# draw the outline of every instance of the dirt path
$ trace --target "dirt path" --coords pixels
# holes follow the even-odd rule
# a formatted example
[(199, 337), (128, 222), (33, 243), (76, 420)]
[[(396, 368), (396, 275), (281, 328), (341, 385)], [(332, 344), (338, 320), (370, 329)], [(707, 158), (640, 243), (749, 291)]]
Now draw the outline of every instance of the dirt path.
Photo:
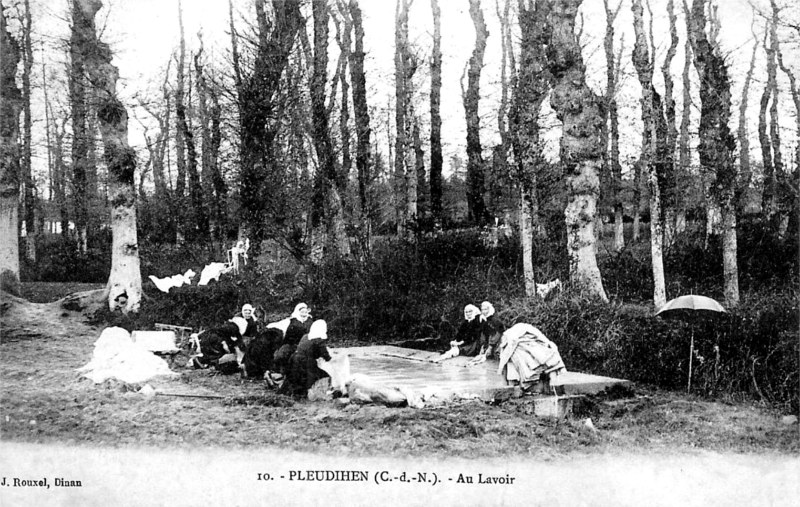
[[(226, 505), (458, 505), (623, 505), (638, 506), (653, 505), (796, 505), (800, 494), (800, 461), (797, 457), (708, 453), (676, 456), (632, 454), (557, 458), (541, 462), (528, 461), (507, 463), (497, 459), (432, 461), (423, 459), (344, 458), (297, 453), (276, 449), (260, 449), (252, 451), (139, 448), (116, 449), (9, 443), (1, 443), (0, 468), (7, 483), (15, 477), (30, 480), (47, 479), (50, 488), (0, 487), (1, 505), (214, 505), (221, 501)], [(300, 481), (295, 474), (308, 475), (323, 478), (337, 471), (363, 472), (349, 475), (366, 481)], [(55, 478), (81, 482), (81, 487), (55, 487)], [(403, 471), (408, 479), (417, 479), (424, 473), (428, 483), (400, 481)], [(511, 484), (477, 483), (493, 476)], [(473, 484), (459, 483), (459, 476), (472, 478)], [(270, 474), (272, 480), (259, 480), (259, 474)]]

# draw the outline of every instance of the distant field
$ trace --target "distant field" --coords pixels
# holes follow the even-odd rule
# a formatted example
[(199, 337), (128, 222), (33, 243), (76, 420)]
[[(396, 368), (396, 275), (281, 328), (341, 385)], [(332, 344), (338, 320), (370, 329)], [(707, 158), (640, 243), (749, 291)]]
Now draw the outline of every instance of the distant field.
[(22, 297), (32, 302), (39, 303), (48, 303), (58, 300), (71, 293), (99, 289), (104, 287), (104, 284), (90, 283), (66, 282), (24, 282), (20, 284)]

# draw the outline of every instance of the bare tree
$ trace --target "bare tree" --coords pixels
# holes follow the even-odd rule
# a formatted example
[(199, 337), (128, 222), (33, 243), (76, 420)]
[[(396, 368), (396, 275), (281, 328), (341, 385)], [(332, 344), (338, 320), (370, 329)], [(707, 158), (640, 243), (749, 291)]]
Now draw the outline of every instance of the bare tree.
[[(663, 106), (666, 125), (664, 157), (662, 164), (663, 173), (661, 177), (662, 187), (660, 191), (662, 203), (664, 241), (667, 245), (671, 245), (675, 236), (675, 224), (677, 204), (677, 195), (678, 191), (675, 173), (675, 152), (678, 134), (676, 126), (676, 107), (673, 93), (674, 83), (671, 71), (671, 65), (676, 53), (679, 40), (677, 32), (677, 26), (673, 0), (667, 0), (667, 11), (669, 22), (670, 43), (661, 70), (664, 81), (664, 95)], [(652, 24), (652, 11), (650, 14)], [(655, 60), (655, 53), (652, 58)]]
[(752, 171), (750, 163), (750, 151), (749, 138), (747, 126), (747, 111), (750, 86), (753, 76), (758, 46), (758, 41), (754, 30), (754, 44), (749, 67), (744, 80), (739, 108), (738, 140), (740, 147), (740, 182), (737, 186), (737, 193), (735, 201), (737, 208), (740, 212), (744, 209), (745, 201), (746, 191), (749, 186), (752, 175)]
[(329, 128), (329, 113), (325, 104), (325, 93), (327, 78), (328, 50), (328, 33), (329, 11), (326, 2), (313, 2), (314, 37), (313, 71), (311, 79), (312, 131), (315, 149), (319, 163), (325, 198), (325, 212), (327, 221), (328, 243), (332, 245), (337, 253), (343, 256), (349, 254), (349, 244), (345, 230), (344, 215), (341, 193), (346, 184), (346, 178), (336, 168)]
[(614, 250), (618, 252), (625, 247), (623, 220), (622, 182), (622, 169), (619, 159), (619, 126), (618, 107), (616, 99), (618, 75), (620, 71), (622, 44), (620, 48), (620, 55), (615, 57), (614, 50), (614, 40), (615, 34), (614, 23), (622, 4), (620, 1), (613, 10), (609, 5), (608, 0), (603, 0), (606, 13), (606, 31), (604, 41), (604, 49), (607, 62), (606, 69), (607, 84), (605, 97), (608, 120), (604, 122), (605, 128), (604, 150), (606, 171), (610, 180), (609, 188), (614, 212)]
[(19, 295), (19, 267), (18, 216), (20, 164), (20, 149), (18, 141), (20, 129), (19, 121), (20, 113), (23, 107), (23, 96), (16, 84), (17, 67), (20, 61), (20, 44), (8, 31), (5, 5), (0, 4), (0, 177), (0, 235), (4, 238), (0, 245), (0, 289)]
[[(691, 97), (691, 88), (690, 73), (692, 62), (691, 43), (687, 40), (684, 45), (684, 64), (682, 74), (682, 107), (679, 136), (679, 166), (678, 173), (681, 181), (687, 181), (691, 164), (690, 139), (691, 109), (692, 102)], [(685, 198), (681, 195), (676, 196), (677, 213), (676, 218), (676, 235), (684, 232), (686, 221), (686, 205)], [(690, 13), (687, 1), (682, 0), (684, 17), (688, 19)]]
[(203, 63), (203, 54), (204, 50), (202, 34), (198, 32), (199, 46), (198, 51), (194, 56), (202, 146), (201, 159), (202, 163), (201, 174), (201, 184), (203, 201), (207, 202), (206, 213), (210, 227), (217, 238), (221, 241), (225, 239), (224, 231), (226, 227), (226, 208), (227, 188), (221, 174), (218, 161), (221, 142), (220, 121), (221, 113), (215, 85), (208, 81)]
[(256, 26), (256, 37), (252, 68), (244, 70), (239, 54), (237, 43), (239, 38), (233, 22), (233, 14), (231, 6), (231, 25), (232, 53), (237, 94), (237, 106), (239, 114), (240, 202), (243, 222), (240, 233), (250, 238), (252, 253), (258, 253), (262, 241), (266, 236), (266, 220), (270, 209), (275, 203), (280, 172), (276, 146), (280, 122), (272, 121), (276, 112), (280, 79), (286, 67), (297, 35), (304, 25), (299, 0), (274, 0), (271, 5), (271, 19), (267, 16), (265, 0), (255, 0)]
[(642, 98), (641, 103), (644, 141), (645, 151), (642, 158), (647, 168), (647, 178), (650, 195), (651, 258), (654, 287), (653, 301), (656, 308), (666, 304), (666, 291), (663, 261), (663, 239), (664, 241), (661, 201), (661, 182), (667, 163), (667, 126), (663, 114), (660, 97), (653, 86), (654, 59), (648, 48), (647, 37), (644, 30), (643, 10), (641, 0), (632, 0), (632, 7), (634, 22), (635, 40), (633, 52), (633, 61), (642, 89)]
[[(514, 80), (512, 104), (510, 113), (511, 141), (514, 150), (517, 168), (517, 178), (519, 187), (520, 235), (522, 246), (524, 284), (527, 297), (531, 298), (537, 295), (533, 262), (533, 246), (537, 227), (539, 202), (537, 192), (537, 174), (544, 160), (540, 139), (539, 114), (543, 103), (550, 89), (551, 76), (547, 65), (546, 53), (548, 40), (551, 36), (548, 25), (549, 3), (541, 1), (519, 1), (518, 12), (521, 35), (519, 70)], [(507, 37), (504, 44), (510, 51), (510, 41)]]
[(739, 302), (735, 200), (736, 167), (733, 163), (733, 153), (735, 141), (728, 126), (731, 113), (730, 83), (727, 66), (714, 37), (720, 28), (712, 22), (710, 29), (710, 35), (706, 35), (706, 0), (693, 0), (689, 22), (688, 33), (694, 56), (694, 64), (700, 78), (701, 115), (699, 130), (700, 143), (699, 150), (701, 166), (713, 172), (716, 178), (712, 190), (715, 200), (719, 203), (722, 215), (723, 233), (723, 264), (725, 301), (731, 307), (737, 307)]
[(571, 281), (594, 297), (607, 301), (596, 259), (596, 242), (594, 229), (599, 191), (599, 173), (602, 162), (602, 154), (603, 102), (589, 88), (585, 80), (585, 68), (575, 31), (575, 18), (582, 0), (555, 0), (548, 15), (548, 21), (553, 30), (549, 37), (548, 68), (553, 77), (554, 86), (551, 95), (551, 105), (564, 126), (561, 141), (561, 161), (567, 181), (568, 199), (565, 215)]
[(441, 37), (441, 10), (438, 0), (431, 0), (431, 6), (433, 18), (433, 44), (430, 67), (431, 73), (430, 112), (431, 121), (430, 144), (431, 148), (430, 177), (431, 210), (435, 223), (440, 226), (442, 222), (442, 168), (443, 164), (441, 132), (442, 125), (441, 112), (442, 64)]
[(87, 252), (87, 231), (89, 216), (89, 173), (91, 169), (90, 153), (93, 152), (93, 140), (88, 126), (89, 108), (85, 66), (86, 59), (90, 57), (87, 53), (94, 36), (94, 20), (85, 19), (85, 11), (73, 5), (70, 44), (70, 66), (69, 85), (72, 127), (72, 178), (75, 224), (78, 235), (78, 244), (81, 252)]
[(408, 30), (408, 13), (410, 6), (410, 0), (398, 0), (396, 10), (395, 47), (395, 120), (396, 130), (395, 153), (395, 193), (397, 201), (398, 219), (397, 228), (398, 234), (403, 235), (409, 231), (410, 222), (416, 219), (417, 211), (417, 180), (413, 156), (412, 128), (413, 124), (412, 102), (413, 84), (412, 79), (417, 67), (416, 56), (411, 52)]
[(364, 31), (361, 11), (358, 0), (350, 0), (347, 10), (349, 21), (353, 24), (354, 36), (354, 50), (350, 52), (350, 71), (352, 87), (354, 115), (356, 130), (357, 145), (356, 150), (356, 164), (360, 202), (362, 214), (366, 216), (368, 207), (367, 196), (367, 189), (370, 178), (370, 140), (371, 132), (369, 111), (366, 96), (366, 78), (364, 68)]
[(772, 51), (771, 57), (776, 61), (771, 62), (773, 75), (771, 80), (772, 90), (772, 103), (770, 109), (770, 136), (773, 152), (773, 162), (775, 178), (775, 203), (774, 208), (775, 214), (774, 227), (779, 237), (784, 237), (787, 229), (793, 201), (790, 179), (784, 166), (781, 147), (778, 95), (777, 73), (776, 62), (783, 66), (778, 34), (779, 16), (780, 10), (774, 0), (770, 0), (772, 16), (770, 26), (770, 44)]
[[(787, 174), (785, 181), (785, 188), (786, 210), (791, 209), (787, 226), (790, 233), (787, 237), (795, 237), (800, 227), (800, 94), (795, 76), (791, 69), (785, 64), (782, 53), (779, 46), (776, 46), (776, 54), (779, 66), (788, 77), (790, 85), (790, 92), (795, 108), (795, 119), (796, 137), (794, 159), (795, 157), (795, 167), (790, 178)], [(776, 3), (771, 0), (773, 12), (777, 11)]]
[[(192, 230), (192, 238), (197, 234), (204, 236), (208, 231), (208, 218), (206, 213), (200, 179), (197, 167), (197, 151), (192, 130), (187, 120), (187, 110), (185, 98), (185, 43), (181, 2), (179, 1), (179, 15), (180, 41), (177, 71), (177, 84), (175, 102), (178, 135), (185, 147), (185, 170), (189, 185), (189, 194), (192, 212), (190, 221), (184, 225), (184, 234)], [(179, 162), (181, 159), (181, 154), (179, 149)], [(179, 181), (180, 177), (180, 161), (179, 163)]]
[(22, 57), (23, 64), (22, 81), (23, 107), (22, 144), (22, 158), (21, 173), (23, 197), (24, 217), (26, 229), (26, 246), (25, 250), (26, 258), (31, 262), (36, 262), (36, 243), (38, 232), (35, 209), (36, 209), (36, 188), (33, 177), (31, 161), (32, 153), (31, 83), (31, 75), (33, 63), (32, 38), (32, 20), (29, 0), (24, 0), (24, 12), (22, 28), (22, 44), (23, 48)]
[(85, 36), (88, 50), (85, 66), (93, 84), (96, 97), (98, 122), (104, 145), (104, 157), (109, 175), (109, 197), (111, 209), (112, 249), (111, 269), (107, 286), (107, 299), (109, 308), (113, 309), (116, 305), (115, 298), (124, 293), (129, 297), (123, 312), (138, 312), (142, 295), (142, 287), (138, 246), (136, 210), (135, 202), (136, 196), (134, 177), (136, 162), (135, 152), (128, 144), (128, 113), (117, 95), (116, 86), (120, 71), (112, 64), (112, 54), (108, 45), (98, 40), (94, 30), (94, 17), (102, 5), (101, 0), (75, 0), (75, 8), (81, 11), (81, 17), (87, 21)]
[(467, 201), (469, 218), (477, 224), (482, 224), (488, 216), (484, 199), (484, 163), (480, 135), (479, 103), (480, 99), (480, 78), (489, 33), (484, 18), (479, 0), (469, 0), (469, 11), (474, 25), (476, 36), (474, 49), (468, 63), (467, 76), (467, 88), (462, 92), (466, 119), (467, 143)]

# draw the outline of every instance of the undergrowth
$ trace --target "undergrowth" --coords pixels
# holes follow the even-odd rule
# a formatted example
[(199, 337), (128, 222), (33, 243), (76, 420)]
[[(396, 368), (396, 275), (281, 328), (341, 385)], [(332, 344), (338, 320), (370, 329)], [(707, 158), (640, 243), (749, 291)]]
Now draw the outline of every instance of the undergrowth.
[[(491, 300), (506, 326), (522, 321), (538, 326), (559, 348), (569, 369), (619, 377), (674, 390), (686, 390), (689, 375), (690, 339), (694, 336), (692, 391), (708, 396), (749, 397), (798, 413), (798, 355), (799, 304), (797, 243), (793, 239), (777, 238), (759, 228), (757, 223), (744, 222), (740, 228), (738, 249), (741, 304), (727, 314), (670, 318), (655, 317), (651, 301), (653, 289), (648, 240), (629, 245), (621, 252), (612, 252), (605, 239), (598, 248), (598, 261), (609, 303), (598, 302), (570, 289), (564, 237), (536, 242), (533, 259), (538, 283), (560, 278), (566, 287), (545, 300), (525, 298), (518, 236), (496, 238), (480, 230), (449, 231), (432, 237), (421, 236), (417, 242), (385, 239), (376, 242), (370, 255), (360, 259), (333, 259), (319, 265), (306, 264), (294, 273), (282, 273), (249, 263), (238, 276), (226, 275), (205, 287), (185, 286), (161, 294), (146, 277), (151, 274), (162, 277), (192, 269), (199, 274), (206, 263), (220, 260), (221, 248), (212, 244), (174, 246), (142, 245), (141, 252), (145, 297), (135, 325), (147, 328), (157, 321), (205, 329), (233, 316), (245, 302), (254, 304), (271, 321), (288, 315), (297, 302), (310, 303), (314, 318), (326, 318), (333, 343), (387, 343), (434, 337), (446, 343), (445, 333), (459, 325), (464, 304)], [(722, 247), (713, 237), (708, 243), (700, 232), (688, 232), (667, 248), (664, 259), (668, 299), (693, 292), (723, 300)]]

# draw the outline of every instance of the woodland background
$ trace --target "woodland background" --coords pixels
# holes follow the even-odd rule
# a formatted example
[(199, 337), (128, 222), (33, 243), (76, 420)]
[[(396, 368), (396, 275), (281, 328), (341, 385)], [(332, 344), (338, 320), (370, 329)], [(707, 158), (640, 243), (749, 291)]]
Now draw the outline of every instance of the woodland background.
[[(387, 2), (268, 0), (203, 3), (117, 3), (2, 0), (3, 73), (1, 187), (3, 289), (24, 294), (24, 281), (105, 283), (102, 299), (108, 305), (123, 290), (131, 297), (125, 311), (143, 327), (159, 321), (205, 328), (229, 317), (248, 301), (277, 316), (301, 300), (307, 301), (340, 342), (392, 342), (439, 335), (444, 319), (456, 326), (464, 304), (492, 300), (505, 322), (532, 322), (559, 346), (568, 367), (678, 389), (686, 384), (690, 326), (696, 335), (694, 390), (707, 396), (746, 397), (798, 412), (798, 257), (800, 100), (795, 77), (800, 46), (800, 13), (794, 3), (775, 0), (727, 3), (654, 1), (588, 2), (565, 0)], [(251, 240), (250, 261), (241, 273), (205, 287), (187, 286), (162, 294), (148, 281), (220, 261), (238, 237)], [(667, 300), (689, 292), (719, 298), (731, 313), (719, 317), (665, 320), (652, 315)], [(534, 287), (559, 277), (566, 290), (542, 300)], [(153, 25), (152, 37), (131, 37), (133, 23)], [(174, 44), (159, 44), (167, 29)]]

